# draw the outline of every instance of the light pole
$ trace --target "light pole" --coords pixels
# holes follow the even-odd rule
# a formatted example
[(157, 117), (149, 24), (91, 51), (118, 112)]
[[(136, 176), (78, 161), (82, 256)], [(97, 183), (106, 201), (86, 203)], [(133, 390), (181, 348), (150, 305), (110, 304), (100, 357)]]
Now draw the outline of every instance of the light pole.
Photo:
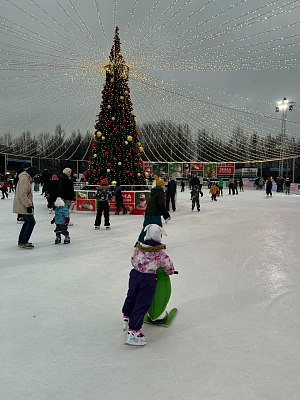
[[(296, 103), (288, 100), (285, 96), (282, 101), (278, 101), (276, 102), (275, 111), (278, 112), (282, 110), (282, 123), (281, 132), (280, 155), (279, 168), (278, 175), (283, 178), (283, 167), (284, 147), (284, 141), (286, 134), (287, 111), (287, 110), (292, 111)], [(286, 170), (286, 174), (287, 176), (287, 172)]]

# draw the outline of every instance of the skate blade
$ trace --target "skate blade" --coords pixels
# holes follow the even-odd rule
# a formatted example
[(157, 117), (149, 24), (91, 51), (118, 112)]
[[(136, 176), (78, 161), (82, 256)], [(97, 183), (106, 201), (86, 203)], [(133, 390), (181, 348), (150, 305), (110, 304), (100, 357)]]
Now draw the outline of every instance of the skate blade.
[(147, 343), (145, 342), (133, 342), (131, 343), (125, 342), (124, 345), (139, 347), (145, 346)]

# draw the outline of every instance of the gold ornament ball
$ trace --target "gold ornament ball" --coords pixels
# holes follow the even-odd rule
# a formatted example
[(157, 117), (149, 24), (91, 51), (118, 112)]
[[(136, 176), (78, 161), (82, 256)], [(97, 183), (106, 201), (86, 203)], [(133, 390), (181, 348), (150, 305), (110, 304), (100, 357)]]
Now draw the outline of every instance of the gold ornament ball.
[(134, 113), (134, 111), (131, 111), (132, 116)]
[(137, 144), (138, 147), (142, 145), (141, 144), (139, 141)]
[(107, 108), (110, 109), (111, 107), (112, 106), (108, 105)]
[(97, 135), (96, 134), (92, 135), (95, 137), (93, 138), (97, 138)]
[(96, 158), (97, 156), (97, 154), (94, 154), (93, 157)]
[(107, 172), (110, 173), (110, 169), (107, 169)]
[(116, 181), (113, 181), (111, 182), (112, 186), (116, 186)]
[(128, 95), (128, 91), (126, 89), (124, 92), (125, 95)]
[(102, 132), (98, 131), (97, 133), (97, 137), (100, 138), (102, 136)]
[(149, 173), (147, 172), (145, 172), (145, 176), (148, 177), (149, 175)]
[(141, 145), (139, 148), (140, 153), (141, 152), (145, 151), (144, 150), (144, 149)]
[(113, 122), (115, 119), (115, 117), (112, 117)]
[(128, 143), (128, 141), (125, 141), (126, 146)]
[(124, 100), (124, 96), (120, 96), (120, 100)]
[(132, 141), (133, 137), (132, 139), (132, 136), (128, 135), (130, 136), (127, 136), (127, 141)]
[(118, 166), (121, 166), (123, 164), (120, 162), (118, 162)]
[(139, 173), (137, 175), (139, 178), (141, 174)]
[(138, 126), (138, 124), (139, 123), (135, 122), (135, 125)]
[(101, 139), (104, 140), (105, 140), (105, 137), (103, 135)]
[(110, 82), (113, 83), (114, 82), (114, 78), (111, 78)]
[(89, 182), (85, 182), (86, 185), (89, 185)]

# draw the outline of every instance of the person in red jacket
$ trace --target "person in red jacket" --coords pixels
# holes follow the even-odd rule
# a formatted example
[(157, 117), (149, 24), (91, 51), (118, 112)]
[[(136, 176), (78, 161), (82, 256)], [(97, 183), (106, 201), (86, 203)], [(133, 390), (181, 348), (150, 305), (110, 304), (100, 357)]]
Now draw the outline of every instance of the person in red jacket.
[(5, 199), (5, 194), (8, 199), (8, 192), (9, 184), (7, 182), (3, 182), (1, 185), (2, 197), (1, 199)]

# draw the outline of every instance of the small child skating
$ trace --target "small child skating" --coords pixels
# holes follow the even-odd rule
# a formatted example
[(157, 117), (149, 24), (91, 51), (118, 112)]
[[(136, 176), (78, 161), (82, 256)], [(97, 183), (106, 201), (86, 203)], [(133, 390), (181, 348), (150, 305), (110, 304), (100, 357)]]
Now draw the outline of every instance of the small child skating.
[(141, 331), (144, 318), (150, 307), (155, 293), (157, 279), (156, 274), (157, 269), (162, 267), (168, 275), (174, 274), (174, 264), (164, 250), (165, 246), (161, 243), (162, 239), (162, 234), (166, 235), (164, 229), (155, 224), (150, 224), (145, 227), (146, 234), (143, 242), (136, 245), (131, 261), (133, 268), (130, 273), (129, 280), (129, 286), (126, 298), (122, 309), (123, 317), (123, 332), (128, 329), (126, 345), (142, 346), (146, 345), (145, 335)]
[(103, 212), (104, 214), (104, 226), (106, 227), (106, 231), (110, 229), (109, 213), (109, 201), (112, 197), (112, 194), (109, 187), (107, 178), (103, 178), (101, 182), (101, 187), (100, 185), (97, 189), (96, 198), (98, 200), (98, 204), (97, 213), (94, 225), (95, 225), (95, 229), (100, 229), (102, 214)]
[(60, 244), (61, 242), (61, 233), (64, 237), (64, 244), (69, 244), (70, 242), (70, 238), (68, 230), (68, 225), (70, 221), (70, 213), (69, 209), (61, 198), (57, 198), (54, 204), (56, 208), (55, 211), (55, 215), (51, 223), (55, 222), (56, 226), (55, 230), (54, 231), (56, 234), (55, 244)]
[(196, 204), (197, 210), (198, 211), (200, 211), (200, 199), (199, 201), (200, 187), (197, 185), (193, 185), (192, 192), (191, 190), (192, 207), (192, 212), (194, 209)]
[(216, 182), (213, 182), (211, 187), (210, 190), (211, 197), (212, 201), (217, 201), (217, 191), (218, 189), (215, 183)]

